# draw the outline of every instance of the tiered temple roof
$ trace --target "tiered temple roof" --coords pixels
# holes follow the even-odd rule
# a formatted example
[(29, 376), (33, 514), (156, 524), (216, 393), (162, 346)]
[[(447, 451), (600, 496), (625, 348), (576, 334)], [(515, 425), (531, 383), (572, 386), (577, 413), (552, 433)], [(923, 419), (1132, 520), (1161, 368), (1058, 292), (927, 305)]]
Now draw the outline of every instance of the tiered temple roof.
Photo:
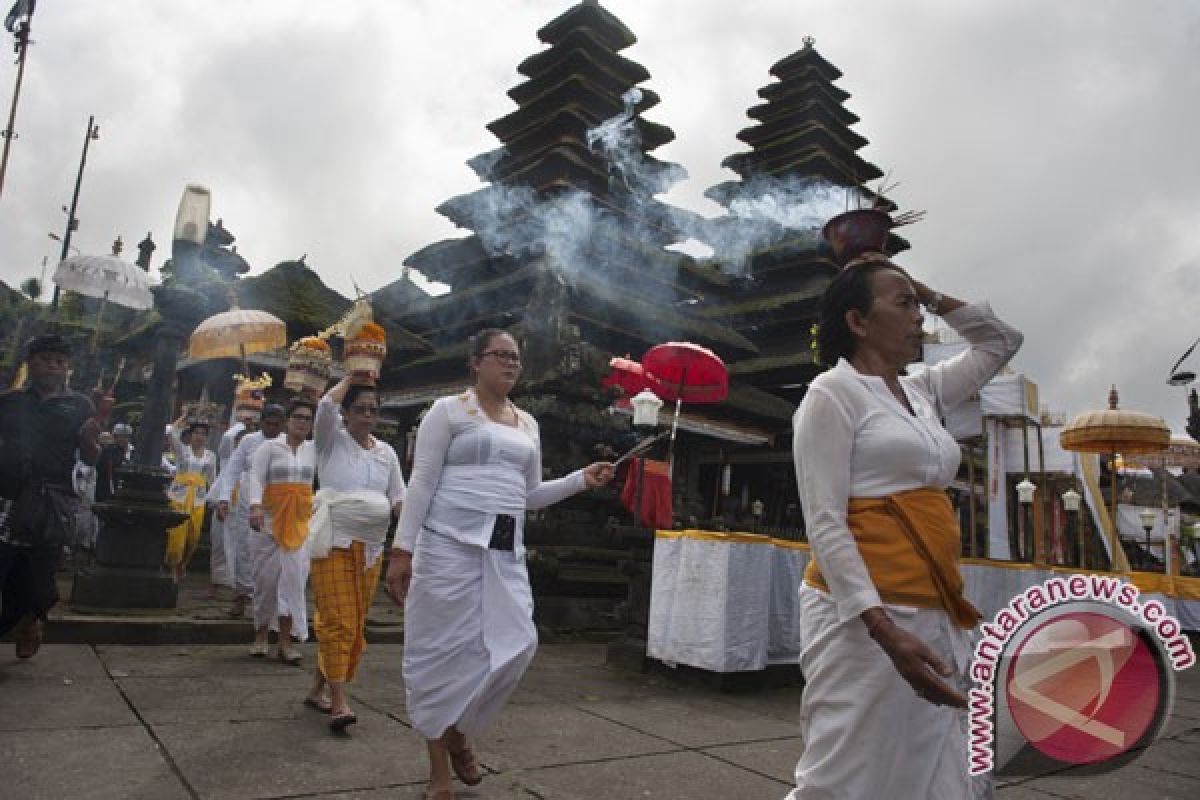
[[(750, 188), (783, 184), (794, 187), (824, 183), (849, 190), (859, 188), (870, 198), (864, 182), (882, 177), (883, 173), (857, 153), (868, 141), (850, 128), (859, 118), (842, 105), (851, 95), (833, 84), (843, 74), (819, 54), (809, 37), (802, 48), (773, 65), (769, 73), (779, 80), (757, 91), (766, 102), (747, 111), (757, 123), (737, 134), (752, 150), (728, 156), (722, 163), (741, 178), (711, 187), (705, 195), (727, 207)], [(812, 231), (794, 231), (780, 227), (773, 241), (750, 255), (744, 266), (748, 282), (709, 300), (702, 314), (713, 321), (727, 324), (754, 342), (759, 352), (730, 363), (731, 376), (794, 403), (802, 395), (803, 387), (820, 370), (812, 361), (810, 328), (816, 320), (817, 301), (838, 269), (829, 252)], [(734, 213), (713, 221), (714, 226), (738, 226), (739, 218)], [(893, 235), (888, 246), (893, 252), (906, 248), (908, 244)]]
[[(553, 341), (560, 349), (570, 343), (590, 347), (598, 358), (629, 353), (638, 358), (650, 346), (671, 339), (687, 339), (713, 348), (728, 360), (756, 355), (754, 342), (722, 321), (697, 313), (705, 298), (729, 286), (729, 278), (717, 269), (665, 248), (688, 237), (701, 218), (663, 203), (654, 196), (685, 173), (680, 167), (651, 158), (649, 152), (675, 138), (672, 130), (641, 116), (660, 101), (656, 93), (638, 86), (650, 77), (647, 69), (619, 54), (637, 41), (626, 25), (593, 0), (584, 0), (543, 27), (537, 35), (548, 47), (518, 65), (525, 80), (508, 93), (518, 108), (487, 126), (503, 146), (469, 160), (469, 165), (489, 186), (444, 202), (437, 211), (472, 235), (428, 245), (410, 256), (404, 264), (452, 287), (449, 293), (399, 304), (385, 301), (392, 287), (376, 292), (377, 303), (400, 325), (431, 342), (436, 352), (401, 361), (399, 378), (409, 392), (414, 385), (438, 385), (462, 373), (463, 344), (469, 335), (485, 327), (501, 327)], [(589, 139), (589, 132), (624, 113), (636, 134), (628, 151), (616, 157)], [(576, 233), (565, 250), (547, 243), (546, 217), (583, 214), (588, 229)], [(538, 363), (526, 364), (526, 382), (542, 379), (540, 367), (560, 365), (560, 358)]]

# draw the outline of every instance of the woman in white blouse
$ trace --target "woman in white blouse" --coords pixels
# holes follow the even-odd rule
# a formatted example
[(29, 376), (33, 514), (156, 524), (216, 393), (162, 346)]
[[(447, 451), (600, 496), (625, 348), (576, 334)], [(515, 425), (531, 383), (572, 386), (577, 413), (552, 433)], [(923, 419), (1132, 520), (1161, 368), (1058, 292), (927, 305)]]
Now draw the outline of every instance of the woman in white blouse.
[(601, 487), (613, 478), (613, 465), (598, 462), (558, 480), (543, 482), (538, 426), (532, 416), (516, 407), (508, 397), (521, 372), (520, 354), (514, 337), (500, 330), (485, 330), (471, 340), (469, 363), (477, 382), (464, 393), (436, 401), (419, 424), (408, 494), (394, 541), (387, 588), (395, 599), (406, 598), (404, 670), (408, 714), (415, 728), (427, 741), (431, 774), (426, 799), (453, 799), (450, 769), (467, 785), (479, 784), (483, 774), (467, 739), (476, 737), (504, 705), (533, 657), (536, 646), (532, 596), (524, 558), (523, 529), (526, 511), (547, 507), (587, 488)]
[[(988, 780), (971, 780), (968, 774), (964, 686), (970, 657), (970, 633), (980, 616), (965, 598), (958, 568), (961, 530), (944, 490), (958, 472), (960, 448), (940, 422), (946, 411), (982, 388), (1021, 346), (1021, 334), (995, 317), (987, 304), (969, 305), (931, 290), (879, 255), (850, 263), (830, 284), (821, 301), (817, 342), (821, 360), (837, 365), (813, 380), (794, 418), (794, 454), (800, 495), (813, 555), (800, 596), (802, 640), (801, 667), (806, 679), (801, 711), (803, 750), (790, 800), (876, 797), (962, 800), (988, 794)], [(922, 307), (938, 315), (967, 340), (970, 349), (948, 361), (906, 374), (922, 352)]]
[(291, 640), (306, 641), (308, 631), (305, 590), (309, 571), (309, 555), (305, 546), (312, 509), (316, 456), (314, 444), (307, 439), (312, 429), (316, 406), (308, 400), (292, 401), (285, 415), (285, 434), (266, 441), (254, 452), (244, 488), (249, 509), (250, 551), (254, 566), (254, 585), (253, 596), (255, 635), (251, 655), (266, 656), (268, 648), (268, 631), (278, 633), (278, 658), (283, 663), (297, 665), (302, 659), (301, 654), (291, 648)]
[[(384, 542), (393, 514), (399, 514), (405, 495), (405, 484), (394, 448), (372, 435), (379, 413), (379, 397), (373, 386), (350, 382), (359, 376), (347, 376), (319, 400), (314, 433), (320, 489), (315, 498), (310, 531), (311, 575), (316, 607), (315, 628), (319, 644), (317, 669), (305, 705), (331, 714), (330, 727), (337, 732), (358, 721), (347, 700), (345, 685), (353, 679), (365, 647), (364, 624), (378, 581)], [(331, 694), (324, 696), (327, 684)]]
[(209, 431), (208, 422), (186, 422), (187, 409), (184, 413), (168, 427), (169, 442), (175, 458), (175, 472), (168, 493), (172, 507), (189, 515), (184, 522), (168, 531), (168, 539), (165, 559), (177, 583), (184, 577), (188, 565), (198, 545), (202, 530), (207, 493), (216, 478), (217, 459), (215, 453), (206, 447)]

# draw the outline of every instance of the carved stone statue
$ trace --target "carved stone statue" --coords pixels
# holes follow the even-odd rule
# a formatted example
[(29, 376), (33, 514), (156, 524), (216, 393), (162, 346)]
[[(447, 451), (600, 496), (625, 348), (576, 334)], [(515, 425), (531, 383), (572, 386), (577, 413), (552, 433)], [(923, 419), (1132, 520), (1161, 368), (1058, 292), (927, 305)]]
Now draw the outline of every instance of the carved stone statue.
[(150, 231), (145, 238), (137, 246), (139, 255), (135, 262), (140, 267), (145, 271), (149, 271), (153, 253), (158, 247), (152, 240)]

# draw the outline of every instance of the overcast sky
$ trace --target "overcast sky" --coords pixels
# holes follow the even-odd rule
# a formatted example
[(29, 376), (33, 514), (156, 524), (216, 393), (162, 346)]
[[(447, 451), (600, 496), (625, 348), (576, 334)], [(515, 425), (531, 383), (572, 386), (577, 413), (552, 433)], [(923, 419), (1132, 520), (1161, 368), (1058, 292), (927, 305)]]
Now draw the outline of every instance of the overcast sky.
[[(914, 246), (898, 260), (936, 288), (965, 298), (983, 298), (1027, 334), (1015, 364), (1040, 383), (1044, 403), (1071, 414), (1103, 405), (1110, 382), (1120, 385), (1123, 406), (1159, 413), (1180, 433), (1186, 413), (1184, 390), (1165, 385), (1166, 372), (1200, 331), (1200, 3), (1184, 0), (825, 0), (609, 0), (603, 3), (640, 38), (624, 55), (646, 66), (662, 103), (646, 116), (673, 129), (678, 139), (654, 153), (691, 173), (665, 199), (711, 216), (721, 210), (701, 196), (706, 187), (734, 176), (718, 166), (723, 157), (747, 148), (735, 139), (773, 64), (813, 36), (818, 50), (845, 73), (838, 85), (852, 94), (846, 106), (862, 119), (855, 129), (872, 142), (861, 154), (903, 182), (892, 195), (902, 207), (927, 209), (927, 220), (904, 231)], [(483, 125), (515, 108), (504, 92), (521, 81), (514, 67), (542, 47), (534, 32), (572, 4), (553, 0), (203, 0), (40, 0), (0, 215), (0, 279), (13, 285), (57, 260), (59, 245), (45, 234), (62, 232), (89, 113), (101, 126), (85, 174), (74, 243), (85, 253), (105, 253), (118, 232), (131, 247), (151, 230), (164, 258), (181, 190), (191, 181), (212, 189), (214, 219), (221, 216), (256, 273), (301, 254), (337, 290), (375, 289), (397, 277), (404, 257), (434, 240), (462, 234), (433, 211), (439, 202), (482, 185), (463, 161), (498, 144)], [(16, 68), (6, 61), (0, 75), (0, 97), (6, 114)], [(1187, 365), (1200, 372), (1200, 351)]]

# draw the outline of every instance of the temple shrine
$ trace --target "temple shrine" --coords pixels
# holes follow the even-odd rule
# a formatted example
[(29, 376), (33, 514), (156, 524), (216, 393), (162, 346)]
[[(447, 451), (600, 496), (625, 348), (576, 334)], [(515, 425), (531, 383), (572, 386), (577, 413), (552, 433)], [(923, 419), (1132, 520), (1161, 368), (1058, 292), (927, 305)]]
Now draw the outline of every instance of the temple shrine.
[[(521, 340), (526, 363), (517, 401), (540, 419), (546, 473), (553, 475), (622, 450), (632, 439), (628, 417), (613, 410), (614, 391), (600, 387), (612, 356), (639, 358), (649, 347), (666, 341), (685, 340), (713, 349), (731, 368), (729, 398), (720, 405), (685, 407), (674, 464), (675, 516), (684, 525), (755, 527), (783, 535), (800, 533), (787, 431), (804, 383), (814, 375), (808, 336), (819, 294), (837, 268), (812, 231), (780, 231), (742, 265), (686, 255), (668, 247), (741, 222), (735, 215), (709, 221), (654, 197), (686, 174), (649, 154), (675, 137), (670, 129), (645, 117), (659, 101), (645, 68), (620, 54), (637, 40), (627, 26), (596, 2), (579, 2), (537, 32), (546, 47), (517, 66), (525, 80), (508, 92), (518, 108), (486, 126), (502, 145), (467, 162), (486, 186), (443, 203), (437, 211), (470, 234), (429, 244), (406, 259), (402, 278), (372, 295), (377, 309), (434, 349), (390, 358), (383, 380), (385, 409), (412, 431), (429, 401), (467, 386), (467, 337), (486, 327), (506, 328)], [(713, 187), (708, 196), (724, 203), (762, 176), (851, 188), (883, 174), (855, 154), (867, 141), (849, 129), (857, 119), (841, 105), (848, 95), (833, 85), (840, 73), (809, 42), (771, 69), (779, 81), (758, 92), (767, 101), (749, 112), (759, 123), (739, 135), (753, 150), (726, 159), (742, 179)], [(631, 521), (612, 491), (586, 495), (541, 514), (526, 530), (540, 621), (572, 627), (600, 627), (626, 594), (627, 577), (616, 567), (629, 553), (619, 534)], [(409, 267), (452, 288), (439, 297), (418, 297), (410, 290)], [(721, 496), (721, 470), (733, 467), (732, 497)], [(615, 148), (602, 134), (624, 125)]]

